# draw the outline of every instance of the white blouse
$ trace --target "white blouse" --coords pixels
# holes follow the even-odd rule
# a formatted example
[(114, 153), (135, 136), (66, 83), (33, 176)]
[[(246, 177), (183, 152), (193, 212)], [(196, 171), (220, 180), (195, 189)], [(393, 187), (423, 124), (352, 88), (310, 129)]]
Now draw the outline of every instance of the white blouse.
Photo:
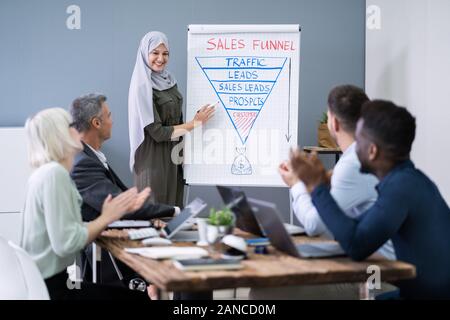
[(22, 222), (21, 246), (27, 251), (36, 263), (44, 278), (44, 280), (61, 272), (74, 262), (76, 255), (86, 244), (88, 237), (88, 230), (82, 221), (81, 210), (82, 199), (67, 170), (60, 164), (56, 162), (50, 162), (38, 168), (31, 176), (28, 181), (27, 193)]

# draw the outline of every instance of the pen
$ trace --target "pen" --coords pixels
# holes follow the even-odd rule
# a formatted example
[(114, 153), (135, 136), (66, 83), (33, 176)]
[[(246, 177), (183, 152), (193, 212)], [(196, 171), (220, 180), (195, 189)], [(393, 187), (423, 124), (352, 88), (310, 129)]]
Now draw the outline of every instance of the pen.
[(217, 105), (220, 101), (221, 100), (217, 100), (214, 104), (211, 104), (207, 107), (213, 107)]
[[(213, 107), (217, 105), (220, 101), (221, 100), (217, 100), (216, 102), (207, 106), (209, 109), (209, 107)], [(197, 112), (198, 113), (200, 110), (197, 111)]]

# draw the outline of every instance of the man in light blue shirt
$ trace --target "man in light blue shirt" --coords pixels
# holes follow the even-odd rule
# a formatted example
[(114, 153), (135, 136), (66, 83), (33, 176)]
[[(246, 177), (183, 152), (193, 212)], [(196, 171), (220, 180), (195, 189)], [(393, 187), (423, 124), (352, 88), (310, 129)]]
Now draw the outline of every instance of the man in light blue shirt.
[(379, 195), (376, 203), (357, 220), (347, 217), (330, 194), (326, 170), (315, 155), (307, 156), (296, 150), (291, 153), (290, 162), (296, 174), (304, 182), (321, 217), (345, 251), (353, 260), (360, 261), (370, 256), (388, 239), (392, 239), (397, 257), (401, 260), (414, 265), (416, 269), (416, 278), (394, 282), (400, 290), (384, 295), (381, 299), (450, 299), (450, 232), (450, 209), (435, 184), (425, 174), (415, 167), (410, 158), (411, 147), (415, 138), (416, 120), (404, 107), (400, 107), (389, 101), (375, 100), (364, 104), (356, 129), (357, 152), (362, 172), (374, 174), (380, 179), (377, 189)]
[[(373, 205), (377, 198), (376, 186), (378, 182), (375, 176), (361, 173), (359, 161), (355, 149), (355, 134), (356, 124), (359, 119), (362, 105), (369, 99), (362, 89), (349, 85), (335, 87), (328, 96), (328, 126), (330, 133), (344, 153), (334, 168), (331, 178), (331, 194), (339, 206), (348, 217), (357, 218), (364, 212)], [(293, 172), (289, 161), (280, 165), (279, 171), (284, 181), (292, 189), (290, 190), (293, 200), (293, 211), (309, 236), (325, 236), (332, 239), (334, 238), (323, 222), (312, 202), (311, 197), (304, 185)], [(390, 259), (396, 259), (393, 247), (389, 240), (378, 252)]]
[[(335, 167), (331, 179), (331, 194), (342, 211), (351, 218), (357, 218), (377, 200), (377, 193), (375, 187), (378, 181), (374, 176), (360, 173), (360, 164), (355, 149), (355, 132), (357, 122), (360, 116), (362, 105), (369, 99), (363, 90), (357, 87), (349, 85), (335, 87), (328, 96), (328, 127), (331, 134), (343, 152), (342, 156)], [(320, 217), (305, 186), (298, 178), (292, 169), (291, 163), (287, 161), (279, 165), (279, 172), (283, 180), (291, 189), (294, 213), (309, 236), (323, 236), (334, 239), (333, 235), (327, 228)], [(356, 299), (360, 297), (358, 284), (343, 283), (343, 284), (297, 286), (274, 288), (270, 290), (258, 289), (251, 289), (250, 294), (250, 299)], [(389, 240), (378, 252), (390, 259), (395, 259), (395, 253), (392, 245)], [(383, 290), (392, 290), (389, 285), (383, 284)]]

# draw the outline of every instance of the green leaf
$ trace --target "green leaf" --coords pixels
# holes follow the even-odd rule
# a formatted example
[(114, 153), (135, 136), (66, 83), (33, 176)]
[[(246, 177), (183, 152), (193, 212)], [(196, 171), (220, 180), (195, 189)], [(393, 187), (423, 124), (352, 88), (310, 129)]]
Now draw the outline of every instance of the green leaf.
[(210, 210), (210, 214), (208, 219), (208, 223), (212, 225), (221, 226), (228, 226), (232, 225), (234, 216), (230, 209), (225, 207), (221, 210), (216, 210), (215, 208), (211, 208)]
[(322, 115), (322, 117), (320, 123), (325, 124), (323, 123), (327, 123), (328, 119), (328, 117), (327, 112), (323, 112)]

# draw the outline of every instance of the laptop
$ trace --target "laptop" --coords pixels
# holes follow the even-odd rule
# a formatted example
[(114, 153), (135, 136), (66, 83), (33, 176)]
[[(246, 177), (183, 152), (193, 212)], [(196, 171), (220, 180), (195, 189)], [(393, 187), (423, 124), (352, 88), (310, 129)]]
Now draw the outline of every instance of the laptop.
[(225, 204), (226, 205), (230, 204), (237, 199), (242, 196), (245, 196), (244, 192), (240, 189), (231, 187), (220, 186), (216, 186), (217, 189), (222, 199)]
[(241, 190), (234, 188), (220, 186), (216, 186), (219, 192), (225, 205), (230, 208), (236, 217), (236, 227), (244, 231), (260, 236), (264, 236), (264, 234), (255, 218), (251, 209), (247, 202), (246, 198), (245, 193)]
[(198, 241), (199, 239), (198, 230), (182, 230), (185, 225), (193, 218), (195, 217), (203, 210), (207, 207), (207, 203), (200, 198), (196, 198), (191, 202), (175, 217), (161, 230), (162, 234), (167, 238), (175, 242), (189, 242)]
[(275, 204), (260, 200), (249, 198), (248, 202), (254, 213), (256, 218), (273, 246), (277, 249), (291, 256), (299, 258), (318, 258), (340, 256), (346, 255), (344, 251), (338, 243), (326, 241), (313, 242), (304, 244), (296, 245), (286, 230), (281, 219)]
[[(224, 203), (226, 205), (232, 210), (236, 217), (236, 227), (244, 231), (260, 236), (265, 236), (263, 229), (261, 229), (259, 224), (255, 217), (251, 207), (248, 203), (245, 193), (240, 189), (222, 186), (217, 186), (218, 191), (221, 196)], [(289, 234), (293, 235), (306, 233), (303, 228), (292, 224), (284, 223), (284, 226)]]

